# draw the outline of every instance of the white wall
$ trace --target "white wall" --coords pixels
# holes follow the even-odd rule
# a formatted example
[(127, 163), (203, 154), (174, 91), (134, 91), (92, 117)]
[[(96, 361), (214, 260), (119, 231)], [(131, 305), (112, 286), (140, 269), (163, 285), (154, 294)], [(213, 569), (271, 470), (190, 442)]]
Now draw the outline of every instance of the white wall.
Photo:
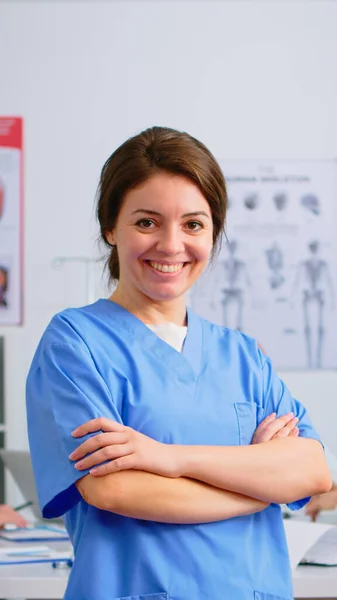
[[(26, 448), (24, 396), (25, 377), (38, 339), (52, 314), (67, 305), (85, 303), (84, 271), (73, 266), (55, 272), (50, 263), (58, 255), (96, 255), (93, 200), (101, 166), (110, 153), (128, 136), (150, 125), (161, 124), (184, 129), (204, 141), (218, 158), (331, 158), (337, 156), (337, 3), (325, 1), (261, 2), (171, 1), (80, 2), (1, 2), (0, 10), (0, 115), (22, 115), (25, 120), (25, 326), (1, 328), (0, 335), (6, 335), (6, 381), (8, 446)], [(314, 422), (331, 448), (337, 453), (336, 418), (337, 372), (283, 373), (293, 391), (310, 409)]]

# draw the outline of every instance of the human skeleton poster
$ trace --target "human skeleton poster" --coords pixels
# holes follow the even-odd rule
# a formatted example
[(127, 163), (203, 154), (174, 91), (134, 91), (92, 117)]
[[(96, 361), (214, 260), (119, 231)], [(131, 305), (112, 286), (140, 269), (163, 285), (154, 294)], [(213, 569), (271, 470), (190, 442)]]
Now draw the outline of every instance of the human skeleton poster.
[(237, 329), (257, 339), (277, 369), (336, 369), (337, 362), (337, 161), (220, 161), (227, 182), (228, 202), (226, 233), (219, 254), (192, 291), (190, 298), (191, 306), (202, 316), (219, 324)]

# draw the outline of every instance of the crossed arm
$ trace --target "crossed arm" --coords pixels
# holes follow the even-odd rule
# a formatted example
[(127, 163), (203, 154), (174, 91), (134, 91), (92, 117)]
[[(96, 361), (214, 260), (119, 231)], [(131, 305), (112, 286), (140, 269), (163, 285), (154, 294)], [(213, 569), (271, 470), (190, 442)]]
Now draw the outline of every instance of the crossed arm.
[(76, 484), (84, 500), (90, 504), (98, 508), (133, 518), (169, 523), (192, 524), (211, 522), (254, 513), (264, 509), (268, 503), (242, 495), (219, 489), (198, 481), (183, 477), (175, 478), (170, 478), (147, 472), (135, 470), (126, 470), (99, 477), (95, 477), (89, 474), (79, 480)]
[[(90, 473), (77, 482), (77, 487), (84, 500), (96, 507), (130, 517), (173, 523), (195, 523), (215, 521), (262, 511), (270, 502), (290, 502), (310, 495), (328, 491), (332, 484), (321, 445), (315, 440), (299, 438), (295, 419), (289, 414), (276, 419), (276, 415), (270, 415), (258, 426), (251, 446), (183, 446), (162, 444), (132, 429), (106, 419), (96, 419), (83, 425), (73, 432), (74, 437), (81, 437), (87, 433), (102, 430), (103, 432), (87, 440), (70, 456), (79, 470), (93, 468)], [(108, 458), (109, 463), (96, 467)]]

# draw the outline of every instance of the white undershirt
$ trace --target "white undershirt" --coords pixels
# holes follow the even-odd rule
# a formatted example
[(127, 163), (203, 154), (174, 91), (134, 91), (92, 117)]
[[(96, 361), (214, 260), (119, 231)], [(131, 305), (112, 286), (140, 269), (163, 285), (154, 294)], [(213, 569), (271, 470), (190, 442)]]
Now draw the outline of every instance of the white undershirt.
[(166, 322), (168, 323), (164, 323), (153, 325), (146, 324), (156, 335), (170, 345), (179, 352), (181, 352), (186, 335), (187, 331), (187, 326), (179, 326), (170, 322)]

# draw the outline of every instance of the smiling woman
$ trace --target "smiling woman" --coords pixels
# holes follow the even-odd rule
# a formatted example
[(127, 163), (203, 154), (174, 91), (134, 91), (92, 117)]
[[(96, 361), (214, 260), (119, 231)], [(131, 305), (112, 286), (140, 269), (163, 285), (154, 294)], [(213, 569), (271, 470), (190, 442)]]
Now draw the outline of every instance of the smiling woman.
[(294, 510), (304, 505), (310, 495), (327, 491), (331, 483), (321, 444), (304, 407), (292, 397), (254, 340), (238, 332), (204, 321), (186, 307), (186, 294), (215, 255), (224, 230), (226, 210), (226, 186), (220, 167), (208, 149), (188, 134), (156, 126), (126, 141), (106, 162), (101, 173), (97, 211), (102, 237), (109, 248), (108, 269), (117, 286), (111, 297), (77, 309), (69, 309), (55, 316), (45, 331), (35, 355), (27, 381), (27, 411), (30, 446), (41, 508), (45, 518), (63, 515), (75, 550), (75, 560), (64, 600), (215, 600), (292, 599), (291, 574), (279, 503), (288, 503)]
[(126, 194), (114, 228), (104, 234), (108, 242), (116, 248), (116, 257), (118, 261), (119, 279), (118, 287), (111, 299), (125, 307), (141, 318), (144, 308), (150, 323), (162, 322), (163, 317), (168, 321), (176, 321), (179, 314), (177, 325), (185, 325), (186, 314), (184, 296), (185, 292), (193, 285), (207, 265), (212, 249), (213, 226), (210, 208), (202, 193), (189, 179), (164, 172), (160, 172), (153, 175), (144, 183)]

